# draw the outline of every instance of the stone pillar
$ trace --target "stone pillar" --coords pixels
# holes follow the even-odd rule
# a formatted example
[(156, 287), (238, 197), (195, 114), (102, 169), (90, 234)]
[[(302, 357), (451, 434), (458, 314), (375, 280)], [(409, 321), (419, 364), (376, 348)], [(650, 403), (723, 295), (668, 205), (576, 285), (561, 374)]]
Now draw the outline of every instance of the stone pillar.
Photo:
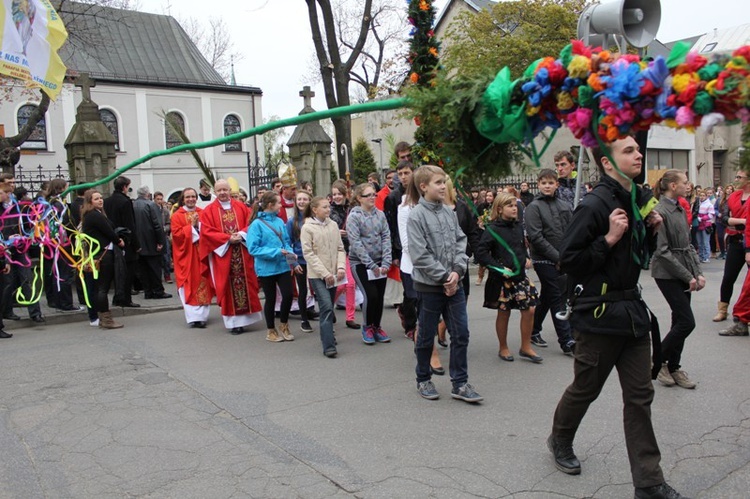
[[(332, 152), (331, 148), (332, 140), (323, 129), (319, 122), (311, 122), (297, 126), (287, 143), (289, 150), (290, 161), (295, 167), (297, 171), (298, 182), (309, 181), (313, 183), (313, 188), (316, 195), (327, 195), (330, 191), (331, 183), (330, 176)], [(304, 108), (299, 114), (304, 115), (315, 111), (311, 106), (311, 98), (315, 95), (307, 85), (299, 94), (304, 100)]]
[[(66, 149), (71, 185), (91, 182), (105, 177), (114, 172), (116, 168), (116, 153), (115, 148), (116, 140), (100, 119), (98, 105), (91, 100), (90, 88), (95, 86), (95, 82), (89, 78), (87, 74), (81, 74), (76, 81), (76, 85), (82, 88), (83, 100), (77, 109), (76, 122), (69, 133), (64, 143)], [(106, 197), (111, 193), (111, 182), (97, 187)]]

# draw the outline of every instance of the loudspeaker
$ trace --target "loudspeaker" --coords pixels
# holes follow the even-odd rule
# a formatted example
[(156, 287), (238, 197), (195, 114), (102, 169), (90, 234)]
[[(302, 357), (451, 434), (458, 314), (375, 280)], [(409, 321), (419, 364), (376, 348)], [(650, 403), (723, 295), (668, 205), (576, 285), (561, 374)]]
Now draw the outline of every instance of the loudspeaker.
[(592, 4), (585, 8), (578, 21), (578, 37), (589, 45), (591, 35), (608, 35), (623, 36), (629, 44), (639, 48), (645, 47), (655, 39), (659, 28), (661, 16), (660, 0), (616, 0), (605, 4), (597, 3)]

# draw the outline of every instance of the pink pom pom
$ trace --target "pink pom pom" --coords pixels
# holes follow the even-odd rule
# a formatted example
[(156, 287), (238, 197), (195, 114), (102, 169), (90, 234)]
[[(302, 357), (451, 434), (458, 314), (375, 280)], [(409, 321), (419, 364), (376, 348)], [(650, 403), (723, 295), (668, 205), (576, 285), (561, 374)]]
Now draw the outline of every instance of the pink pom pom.
[(683, 107), (678, 108), (677, 113), (675, 119), (678, 125), (686, 127), (693, 126), (694, 124), (695, 114), (692, 109), (686, 106), (681, 106)]

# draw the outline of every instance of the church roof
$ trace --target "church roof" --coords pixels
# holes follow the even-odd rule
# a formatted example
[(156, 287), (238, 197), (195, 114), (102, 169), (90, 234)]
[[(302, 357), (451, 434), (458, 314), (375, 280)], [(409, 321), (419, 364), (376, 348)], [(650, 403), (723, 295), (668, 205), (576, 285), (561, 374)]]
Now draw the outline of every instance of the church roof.
[(60, 56), (70, 72), (88, 73), (97, 80), (136, 84), (149, 84), (174, 87), (213, 87), (217, 89), (240, 91), (246, 93), (262, 93), (258, 87), (238, 87), (228, 85), (203, 56), (177, 21), (170, 16), (118, 9), (69, 1), (64, 1), (61, 9), (58, 1), (56, 6), (70, 34), (68, 40), (60, 50)]

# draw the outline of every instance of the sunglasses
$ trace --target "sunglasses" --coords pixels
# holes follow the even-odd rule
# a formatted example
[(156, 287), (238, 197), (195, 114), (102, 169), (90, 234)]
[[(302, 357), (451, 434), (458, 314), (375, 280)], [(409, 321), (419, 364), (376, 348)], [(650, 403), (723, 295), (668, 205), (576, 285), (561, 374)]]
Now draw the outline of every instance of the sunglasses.
[(361, 197), (364, 198), (371, 198), (376, 197), (376, 194), (374, 193), (369, 193), (371, 194), (364, 195), (364, 194), (359, 196)]
[(747, 177), (747, 176), (740, 175), (736, 175), (735, 178), (735, 179), (739, 180), (748, 178)]

